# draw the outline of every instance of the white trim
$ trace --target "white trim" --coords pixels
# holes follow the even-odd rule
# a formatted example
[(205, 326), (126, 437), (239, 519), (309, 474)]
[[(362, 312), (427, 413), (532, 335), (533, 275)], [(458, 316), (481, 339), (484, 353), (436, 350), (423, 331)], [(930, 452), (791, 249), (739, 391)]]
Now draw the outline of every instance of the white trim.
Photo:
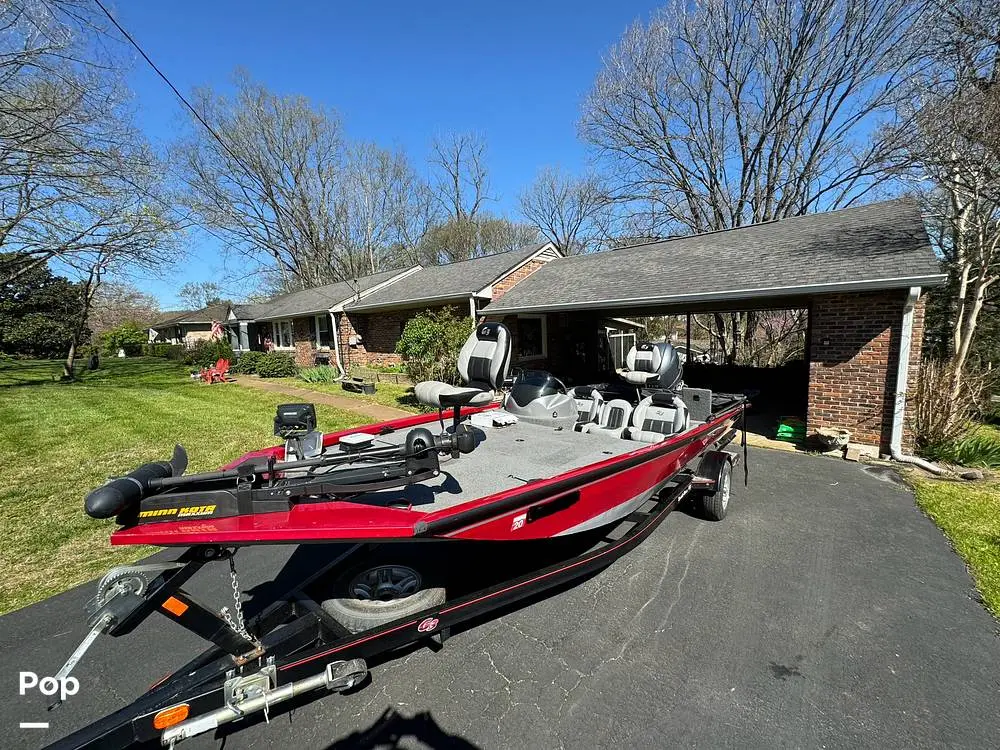
[(518, 321), (525, 319), (538, 319), (541, 323), (541, 338), (542, 350), (541, 354), (524, 356), (517, 354), (517, 361), (519, 362), (543, 359), (548, 356), (547, 347), (547, 315), (543, 314), (517, 314)]
[[(401, 272), (380, 283), (340, 301), (331, 307), (300, 311), (293, 313), (281, 313), (275, 316), (263, 316), (256, 319), (263, 322), (292, 318), (305, 317), (322, 313), (338, 313), (343, 311), (345, 305), (357, 301), (398, 281), (422, 269), (418, 264)], [(279, 295), (272, 302), (289, 295), (298, 292), (293, 292), (285, 295)], [(266, 302), (261, 304), (265, 305), (270, 304)]]
[(358, 301), (388, 286), (421, 270), (422, 266), (416, 265), (407, 269), (385, 281), (342, 301), (327, 310), (327, 312), (336, 313), (343, 312), (346, 304)]
[(595, 308), (648, 307), (656, 305), (682, 304), (686, 302), (736, 300), (775, 296), (793, 296), (812, 294), (906, 288), (916, 286), (935, 285), (947, 279), (944, 273), (914, 277), (904, 277), (846, 282), (825, 283), (753, 289), (740, 289), (651, 297), (638, 297), (597, 300), (580, 300), (569, 303), (558, 303), (502, 307), (502, 300), (489, 310), (490, 314), (511, 314), (519, 312), (573, 310), (583, 307)]
[[(556, 248), (552, 242), (547, 242), (536, 251), (526, 258), (491, 281), (491, 283), (479, 291), (474, 293), (474, 296), (483, 297), (488, 299), (492, 299), (493, 293), (492, 287), (501, 280), (513, 273), (531, 261), (536, 259), (546, 263), (560, 257), (564, 257), (560, 251)], [(544, 255), (551, 256), (543, 258)]]
[(606, 319), (613, 322), (621, 323), (634, 328), (645, 330), (648, 329), (646, 325), (626, 318), (618, 317), (611, 317)]
[[(271, 321), (272, 333), (272, 341), (274, 345), (274, 349), (278, 351), (295, 351), (294, 326), (293, 318), (279, 318)], [(282, 323), (287, 323), (289, 327), (289, 338), (291, 342), (291, 346), (282, 346), (280, 343), (281, 339), (280, 334), (280, 328)]]
[(327, 317), (333, 314), (325, 311), (324, 313), (318, 313), (313, 316), (313, 328), (315, 335), (315, 346), (317, 351), (322, 351), (327, 352), (331, 349), (330, 345), (325, 345), (321, 344), (319, 325), (320, 320), (329, 318)]

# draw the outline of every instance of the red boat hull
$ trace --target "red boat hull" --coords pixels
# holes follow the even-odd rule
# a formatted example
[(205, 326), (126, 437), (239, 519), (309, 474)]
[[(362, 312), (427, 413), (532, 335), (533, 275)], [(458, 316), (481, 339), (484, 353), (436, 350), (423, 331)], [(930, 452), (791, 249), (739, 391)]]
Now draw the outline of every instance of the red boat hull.
[[(112, 545), (191, 546), (205, 544), (232, 546), (261, 544), (408, 539), (418, 538), (508, 541), (538, 539), (580, 532), (617, 521), (646, 500), (658, 487), (731, 432), (746, 405), (739, 403), (698, 427), (655, 444), (644, 445), (631, 452), (505, 491), (430, 513), (341, 501), (296, 504), (289, 512), (274, 512), (207, 520), (166, 522), (122, 528), (111, 535)], [(324, 436), (324, 445), (335, 445), (342, 435), (359, 432), (378, 433), (388, 428), (401, 429), (438, 421), (436, 413), (370, 425)], [(284, 456), (282, 446), (249, 453), (224, 468), (231, 468), (251, 457)], [(462, 413), (472, 413), (480, 409), (467, 409)]]

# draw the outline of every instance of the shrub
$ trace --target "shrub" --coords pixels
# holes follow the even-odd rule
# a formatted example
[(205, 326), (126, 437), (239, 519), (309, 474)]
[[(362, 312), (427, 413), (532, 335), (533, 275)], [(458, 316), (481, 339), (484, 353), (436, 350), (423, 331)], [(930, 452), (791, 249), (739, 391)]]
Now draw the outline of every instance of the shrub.
[(170, 361), (182, 362), (186, 362), (188, 353), (186, 349), (183, 345), (170, 345), (170, 346), (165, 355), (166, 359)]
[(200, 341), (192, 348), (187, 350), (184, 360), (187, 364), (199, 367), (206, 367), (215, 363), (220, 359), (225, 359), (233, 363), (235, 357), (234, 353), (228, 341), (207, 339)]
[(126, 356), (138, 356), (143, 353), (143, 349), (147, 344), (147, 333), (134, 322), (127, 322), (104, 332), (100, 335), (102, 347), (105, 353), (112, 356), (117, 355), (119, 350), (124, 350)]
[(930, 446), (925, 451), (931, 458), (970, 467), (1000, 468), (1000, 433), (993, 430), (977, 428), (957, 439)]
[(262, 358), (257, 365), (257, 374), (262, 377), (268, 378), (281, 377), (295, 377), (298, 373), (298, 368), (292, 355), (282, 352), (270, 351)]
[(924, 456), (942, 450), (944, 446), (958, 442), (970, 435), (974, 425), (974, 419), (985, 411), (992, 379), (992, 373), (969, 370), (961, 374), (960, 380), (953, 363), (926, 359), (922, 364), (913, 394), (908, 400), (908, 410), (918, 449)]
[(416, 315), (406, 323), (395, 351), (402, 356), (406, 373), (415, 382), (426, 380), (439, 380), (458, 385), (460, 381), (457, 369), (457, 358), (463, 344), (473, 330), (475, 323), (470, 317), (457, 317), (451, 308), (428, 310)]
[(240, 354), (230, 369), (234, 374), (256, 374), (260, 363), (266, 355), (264, 352), (254, 351), (248, 351)]
[(298, 372), (298, 376), (301, 380), (312, 383), (331, 383), (336, 381), (339, 376), (339, 374), (336, 368), (326, 365), (319, 366), (303, 369)]
[[(153, 357), (170, 358), (171, 351), (177, 351), (182, 357), (184, 352), (183, 346), (166, 343), (148, 343), (143, 345), (142, 352), (143, 356)], [(179, 359), (180, 357), (174, 357)]]

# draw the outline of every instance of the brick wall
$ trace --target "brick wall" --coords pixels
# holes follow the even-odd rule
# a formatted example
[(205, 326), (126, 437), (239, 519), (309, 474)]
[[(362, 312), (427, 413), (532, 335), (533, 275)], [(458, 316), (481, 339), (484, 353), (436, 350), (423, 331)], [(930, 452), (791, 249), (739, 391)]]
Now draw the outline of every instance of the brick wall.
[(492, 300), (498, 300), (508, 291), (521, 281), (533, 274), (545, 264), (542, 260), (531, 260), (494, 284)]
[[(416, 314), (419, 310), (409, 309), (368, 314), (350, 313), (342, 313), (339, 318), (338, 334), (340, 338), (341, 355), (345, 368), (355, 365), (369, 366), (374, 365), (396, 365), (402, 363), (402, 358), (394, 351), (402, 330), (408, 320)], [(361, 336), (354, 346), (350, 344), (351, 336)]]
[(293, 319), (293, 339), (295, 351), (294, 356), (297, 365), (301, 367), (312, 367), (315, 363), (315, 335), (313, 317), (308, 317)]
[[(903, 308), (907, 293), (906, 289), (877, 292), (817, 296), (810, 307), (810, 350), (807, 428), (810, 432), (819, 427), (839, 427), (851, 430), (853, 442), (876, 446), (883, 452), (889, 451)], [(925, 301), (921, 298), (915, 310), (913, 338), (909, 366), (911, 387), (920, 361)], [(913, 449), (913, 435), (904, 427), (903, 450)]]

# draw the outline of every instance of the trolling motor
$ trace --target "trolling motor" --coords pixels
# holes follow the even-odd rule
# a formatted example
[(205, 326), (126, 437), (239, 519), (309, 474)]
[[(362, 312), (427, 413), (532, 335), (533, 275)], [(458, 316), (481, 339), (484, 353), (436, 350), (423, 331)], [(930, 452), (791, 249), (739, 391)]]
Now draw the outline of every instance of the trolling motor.
[(452, 432), (435, 436), (426, 427), (408, 430), (404, 445), (375, 445), (375, 436), (364, 432), (345, 435), (338, 442), (339, 450), (323, 451), (323, 433), (316, 431), (316, 414), (313, 404), (284, 404), (279, 406), (274, 421), (274, 433), (286, 440), (284, 460), (272, 456), (252, 458), (231, 469), (186, 475), (187, 455), (182, 446), (176, 446), (172, 460), (149, 463), (88, 493), (85, 502), (86, 513), (95, 518), (115, 518), (120, 525), (227, 517), (257, 513), (288, 511), (295, 503), (348, 500), (358, 495), (420, 482), (440, 474), (439, 455), (469, 454), (476, 446), (475, 434), (461, 424)]

